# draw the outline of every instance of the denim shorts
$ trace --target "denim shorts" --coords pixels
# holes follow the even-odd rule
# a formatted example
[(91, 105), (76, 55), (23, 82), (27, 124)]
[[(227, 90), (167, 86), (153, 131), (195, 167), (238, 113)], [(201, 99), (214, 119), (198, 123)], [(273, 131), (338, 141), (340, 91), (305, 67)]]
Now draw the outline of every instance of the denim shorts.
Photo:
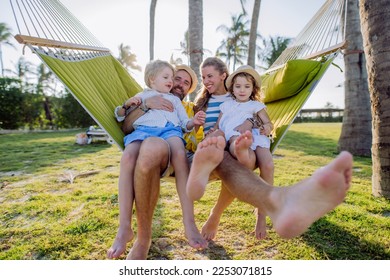
[(131, 143), (135, 141), (142, 141), (150, 137), (157, 137), (161, 138), (165, 140), (172, 137), (178, 137), (183, 140), (184, 145), (186, 144), (184, 139), (183, 138), (183, 133), (181, 127), (177, 126), (175, 126), (170, 122), (168, 122), (165, 127), (155, 127), (143, 126), (141, 125), (136, 128), (133, 132), (129, 134), (124, 137), (124, 145), (126, 146)]

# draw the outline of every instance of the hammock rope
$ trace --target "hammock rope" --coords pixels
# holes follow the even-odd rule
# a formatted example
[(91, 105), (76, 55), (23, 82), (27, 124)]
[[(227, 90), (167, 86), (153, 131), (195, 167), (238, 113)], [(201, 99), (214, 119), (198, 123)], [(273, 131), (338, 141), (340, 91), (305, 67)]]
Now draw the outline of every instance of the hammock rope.
[(323, 5), (292, 42), (271, 66), (267, 72), (279, 67), (288, 61), (299, 58), (312, 59), (318, 58), (330, 53), (336, 52), (345, 46), (345, 40), (344, 42), (346, 1), (344, 0), (328, 0)]

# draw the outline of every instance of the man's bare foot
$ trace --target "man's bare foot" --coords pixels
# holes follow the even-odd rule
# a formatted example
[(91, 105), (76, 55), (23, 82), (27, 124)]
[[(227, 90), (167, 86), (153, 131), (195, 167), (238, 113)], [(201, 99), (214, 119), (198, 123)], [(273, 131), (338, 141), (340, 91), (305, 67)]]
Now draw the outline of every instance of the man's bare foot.
[(218, 228), (220, 221), (220, 216), (214, 215), (211, 213), (209, 217), (203, 226), (201, 232), (203, 237), (207, 240), (209, 240), (209, 241), (214, 239), (217, 233)]
[(261, 213), (258, 212), (258, 210), (257, 208), (255, 212), (256, 216), (256, 220), (255, 233), (255, 237), (259, 240), (263, 239), (265, 238), (267, 234), (266, 227), (266, 216)]
[(189, 245), (195, 249), (199, 250), (203, 250), (204, 249), (208, 246), (208, 242), (203, 238), (195, 224), (196, 223), (189, 223), (186, 225), (185, 223), (185, 235), (188, 241)]
[(285, 188), (275, 188), (270, 195), (270, 199), (274, 206), (274, 210), (268, 213), (271, 218), (276, 232), (283, 238), (292, 238), (301, 234), (307, 230), (311, 224), (343, 202), (352, 180), (352, 172), (353, 160), (352, 155), (348, 152), (341, 152), (337, 158), (327, 165), (319, 169), (310, 177), (291, 187)]
[(129, 260), (146, 260), (148, 255), (149, 250), (151, 245), (151, 240), (148, 240), (140, 241), (138, 238), (134, 243), (126, 259)]
[(107, 252), (107, 257), (110, 259), (114, 259), (119, 257), (125, 252), (127, 243), (131, 241), (133, 239), (134, 235), (133, 231), (131, 228), (131, 226), (127, 227), (121, 226), (123, 227), (119, 227), (118, 231), (113, 244)]
[(245, 131), (245, 132), (238, 136), (234, 142), (234, 149), (236, 157), (239, 162), (245, 166), (249, 168), (252, 168), (255, 154), (251, 157), (251, 152), (250, 148), (253, 142), (253, 136), (251, 132), (249, 131)]
[(208, 182), (210, 174), (221, 161), (222, 161), (224, 152), (225, 145), (226, 145), (224, 137), (219, 136), (217, 137), (208, 137), (204, 139), (201, 143), (199, 143), (193, 159), (186, 187), (187, 194), (191, 200), (199, 200), (203, 195), (205, 191), (206, 186)]

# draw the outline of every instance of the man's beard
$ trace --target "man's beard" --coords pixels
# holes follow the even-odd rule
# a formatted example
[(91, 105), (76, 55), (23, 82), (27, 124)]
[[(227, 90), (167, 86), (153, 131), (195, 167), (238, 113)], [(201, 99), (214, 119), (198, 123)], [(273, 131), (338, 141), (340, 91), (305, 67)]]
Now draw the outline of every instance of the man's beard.
[(185, 95), (181, 87), (179, 86), (172, 88), (171, 93), (178, 97), (181, 100), (183, 100), (185, 96)]

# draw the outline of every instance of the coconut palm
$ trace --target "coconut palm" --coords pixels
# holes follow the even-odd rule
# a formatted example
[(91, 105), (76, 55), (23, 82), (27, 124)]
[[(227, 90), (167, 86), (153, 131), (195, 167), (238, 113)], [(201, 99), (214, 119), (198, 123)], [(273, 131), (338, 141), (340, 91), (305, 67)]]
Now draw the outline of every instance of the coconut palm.
[(235, 70), (237, 64), (244, 64), (243, 60), (246, 56), (248, 52), (248, 42), (249, 32), (247, 27), (250, 21), (245, 20), (245, 16), (243, 13), (237, 16), (233, 15), (231, 19), (232, 19), (232, 26), (221, 25), (217, 27), (217, 31), (220, 31), (224, 33), (227, 39), (222, 40), (220, 46), (217, 50), (217, 56), (224, 57), (228, 66), (233, 62), (233, 70)]
[(389, 94), (390, 82), (389, 77), (390, 53), (390, 45), (388, 33), (390, 29), (390, 11), (388, 8), (388, 0), (360, 0), (360, 11), (361, 29), (363, 37), (363, 43), (368, 76), (368, 84), (371, 100), (372, 122), (372, 134), (373, 138), (372, 145), (372, 191), (374, 195), (382, 195), (390, 199), (390, 116), (389, 111), (390, 101)]
[(119, 47), (119, 52), (118, 61), (128, 70), (132, 69), (135, 70), (142, 71), (142, 67), (137, 64), (137, 58), (135, 54), (131, 52), (131, 50), (130, 46), (124, 45), (122, 42)]
[(153, 60), (154, 58), (154, 44), (155, 18), (155, 12), (156, 8), (157, 0), (151, 0), (150, 11), (150, 18), (149, 37), (149, 46), (150, 56), (150, 60)]
[(15, 46), (11, 43), (10, 38), (12, 37), (11, 30), (5, 23), (0, 23), (0, 57), (1, 73), (3, 77), (4, 75), (4, 67), (2, 53), (2, 45), (6, 45), (14, 47)]
[(345, 35), (348, 44), (344, 52), (345, 76), (345, 105), (341, 135), (338, 143), (340, 151), (346, 150), (357, 156), (370, 156), (372, 140), (371, 124), (370, 95), (368, 89), (367, 75), (365, 55), (362, 50), (363, 46), (363, 41), (360, 24), (359, 13), (359, 0), (348, 0), (347, 5), (347, 17)]
[(258, 26), (259, 16), (260, 12), (261, 0), (255, 0), (254, 3), (251, 21), (248, 49), (248, 59), (247, 64), (255, 68), (256, 61), (257, 39), (259, 36), (257, 32)]
[(275, 36), (275, 37), (270, 36), (268, 40), (264, 39), (263, 42), (264, 46), (264, 50), (258, 55), (260, 61), (264, 62), (265, 63), (265, 67), (260, 67), (263, 68), (268, 69), (276, 60), (280, 55), (287, 47), (291, 40), (291, 38), (279, 36)]
[[(188, 39), (189, 47), (188, 45), (190, 61), (190, 66), (195, 72), (197, 76), (199, 81), (201, 80), (200, 69), (200, 65), (203, 60), (203, 0), (189, 0), (189, 18)], [(190, 98), (194, 98), (195, 96), (191, 94)], [(200, 85), (198, 83), (198, 89)]]

